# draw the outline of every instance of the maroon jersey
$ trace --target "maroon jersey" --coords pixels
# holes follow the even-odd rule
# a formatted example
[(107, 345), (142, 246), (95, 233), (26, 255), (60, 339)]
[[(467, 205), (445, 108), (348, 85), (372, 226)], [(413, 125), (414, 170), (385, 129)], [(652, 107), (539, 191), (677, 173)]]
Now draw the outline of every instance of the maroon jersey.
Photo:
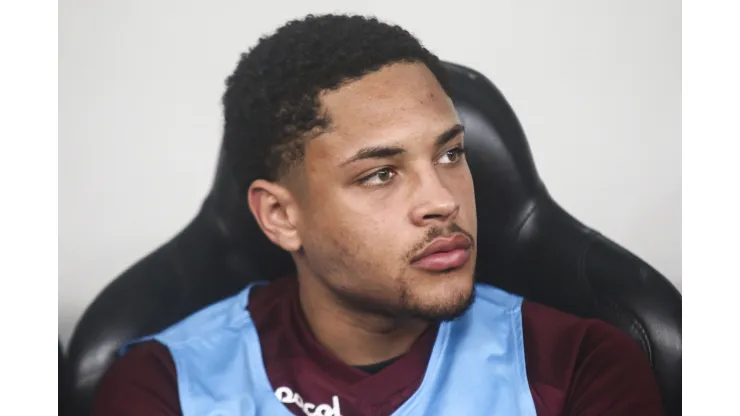
[[(522, 305), (522, 320), (528, 381), (538, 415), (662, 415), (660, 397), (655, 378), (642, 351), (629, 336), (601, 321), (581, 319), (538, 304), (524, 301)], [(288, 277), (251, 291), (248, 309), (259, 335), (265, 367), (272, 387), (289, 386), (305, 402), (330, 404), (332, 395), (342, 396), (342, 416), (371, 416), (389, 415), (406, 401), (420, 385), (435, 340), (437, 327), (433, 325), (418, 338), (407, 353), (392, 360), (372, 366), (352, 367), (341, 362), (315, 340), (299, 308), (296, 280)], [(181, 416), (175, 367), (167, 348), (158, 342), (150, 341), (133, 347), (113, 364), (106, 374), (97, 392), (93, 409), (93, 416), (128, 415)], [(287, 407), (296, 415), (305, 414), (294, 403)]]

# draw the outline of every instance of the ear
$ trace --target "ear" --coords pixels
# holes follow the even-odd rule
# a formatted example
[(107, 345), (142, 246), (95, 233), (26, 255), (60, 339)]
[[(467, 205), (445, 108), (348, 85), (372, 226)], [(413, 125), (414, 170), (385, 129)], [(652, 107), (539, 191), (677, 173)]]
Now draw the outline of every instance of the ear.
[(290, 191), (281, 185), (260, 179), (253, 182), (248, 190), (248, 203), (251, 211), (263, 232), (272, 242), (289, 252), (294, 252), (300, 249), (302, 242), (297, 227), (299, 216), (299, 211), (295, 200)]

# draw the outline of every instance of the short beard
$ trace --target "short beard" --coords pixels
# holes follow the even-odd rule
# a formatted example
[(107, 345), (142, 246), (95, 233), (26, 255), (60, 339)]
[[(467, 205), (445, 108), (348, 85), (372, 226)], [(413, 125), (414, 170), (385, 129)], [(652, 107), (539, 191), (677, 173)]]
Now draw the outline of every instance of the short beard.
[(457, 298), (455, 302), (443, 305), (435, 305), (429, 308), (422, 308), (417, 306), (409, 305), (408, 302), (402, 302), (402, 307), (406, 316), (432, 322), (446, 322), (456, 320), (465, 314), (475, 301), (475, 291), (474, 289), (466, 294), (462, 294)]
[(338, 288), (331, 288), (337, 298), (347, 307), (392, 319), (416, 319), (434, 323), (444, 322), (456, 320), (465, 314), (475, 301), (475, 291), (474, 287), (470, 292), (460, 294), (453, 302), (424, 307), (410, 303), (410, 293), (407, 286), (402, 286), (398, 304), (392, 304), (370, 299), (358, 294)]

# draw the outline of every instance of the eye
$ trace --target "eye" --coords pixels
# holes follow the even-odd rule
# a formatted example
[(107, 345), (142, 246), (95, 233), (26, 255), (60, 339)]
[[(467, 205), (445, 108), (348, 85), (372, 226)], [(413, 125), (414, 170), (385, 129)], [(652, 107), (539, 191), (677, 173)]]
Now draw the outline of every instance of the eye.
[(459, 162), (464, 157), (465, 153), (465, 149), (462, 147), (456, 147), (449, 150), (442, 154), (439, 160), (439, 163), (444, 164), (455, 164)]
[(359, 180), (359, 182), (363, 185), (373, 186), (382, 185), (390, 181), (396, 174), (392, 169), (388, 168), (384, 168), (374, 172), (374, 173)]

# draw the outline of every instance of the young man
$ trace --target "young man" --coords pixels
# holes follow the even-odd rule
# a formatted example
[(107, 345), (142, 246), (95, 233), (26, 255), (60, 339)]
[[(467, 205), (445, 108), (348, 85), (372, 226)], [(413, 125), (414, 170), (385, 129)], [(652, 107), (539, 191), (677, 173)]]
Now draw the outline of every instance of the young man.
[(109, 370), (97, 392), (94, 415), (479, 415), (661, 415), (659, 392), (648, 362), (637, 345), (626, 335), (600, 321), (584, 320), (529, 302), (489, 286), (474, 283), (477, 225), (473, 183), (464, 152), (464, 130), (445, 88), (445, 75), (438, 59), (405, 30), (364, 17), (328, 15), (290, 22), (242, 57), (228, 83), (224, 99), (224, 141), (233, 173), (243, 185), (252, 215), (270, 240), (292, 254), (298, 275), (246, 288), (242, 293), (200, 311), (163, 332), (133, 344)]

